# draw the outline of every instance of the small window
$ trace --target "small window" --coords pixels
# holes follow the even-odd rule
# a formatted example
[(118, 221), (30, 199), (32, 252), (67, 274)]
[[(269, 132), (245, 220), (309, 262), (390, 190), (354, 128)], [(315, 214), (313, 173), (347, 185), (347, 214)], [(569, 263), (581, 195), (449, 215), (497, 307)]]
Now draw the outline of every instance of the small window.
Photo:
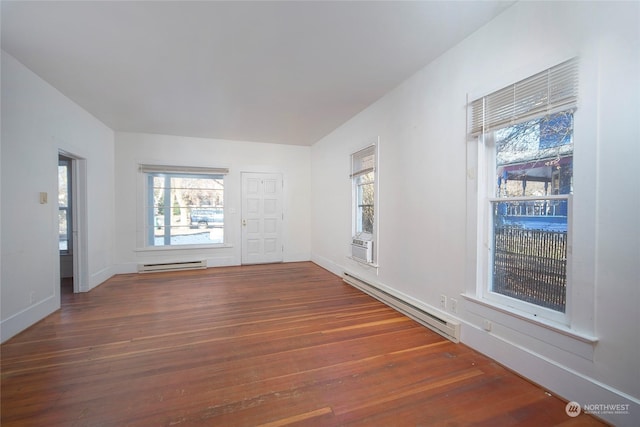
[(220, 244), (224, 243), (224, 181), (225, 175), (221, 173), (203, 173), (199, 171), (189, 172), (192, 168), (169, 168), (165, 171), (156, 166), (140, 166), (146, 177), (146, 233), (147, 246), (168, 246)]
[(353, 235), (355, 237), (367, 240), (373, 240), (374, 235), (375, 213), (375, 166), (376, 162), (375, 145), (371, 146), (357, 152), (352, 155), (352, 164), (353, 208), (354, 215), (353, 224)]

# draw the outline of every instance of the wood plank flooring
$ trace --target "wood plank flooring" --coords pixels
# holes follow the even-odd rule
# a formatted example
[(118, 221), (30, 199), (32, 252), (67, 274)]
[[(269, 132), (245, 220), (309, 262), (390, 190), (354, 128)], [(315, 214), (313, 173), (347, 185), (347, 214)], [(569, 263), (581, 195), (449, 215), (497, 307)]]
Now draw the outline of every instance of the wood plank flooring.
[(573, 419), (565, 414), (565, 403), (464, 345), (452, 343), (348, 285), (339, 278), (310, 262), (300, 263), (218, 268), (190, 272), (119, 275), (87, 294), (64, 294), (62, 309), (2, 345), (1, 426), (294, 426), (457, 426), (476, 425), (499, 426), (567, 426), (604, 425), (585, 414)]

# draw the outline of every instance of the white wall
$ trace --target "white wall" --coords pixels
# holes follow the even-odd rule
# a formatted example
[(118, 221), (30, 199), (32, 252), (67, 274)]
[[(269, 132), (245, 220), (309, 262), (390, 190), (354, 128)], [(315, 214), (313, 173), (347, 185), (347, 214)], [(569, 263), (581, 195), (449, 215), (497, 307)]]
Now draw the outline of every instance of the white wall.
[[(282, 172), (285, 182), (285, 261), (312, 260), (340, 275), (346, 269), (424, 306), (437, 307), (440, 294), (459, 298), (458, 313), (445, 313), (463, 322), (463, 341), (566, 398), (583, 403), (631, 403), (632, 416), (603, 416), (619, 425), (634, 425), (640, 417), (640, 336), (638, 332), (640, 293), (639, 181), (636, 168), (640, 157), (639, 103), (640, 47), (638, 2), (520, 2), (380, 100), (309, 149), (305, 147), (127, 133), (117, 135), (9, 56), (2, 52), (1, 290), (2, 341), (59, 308), (57, 212), (57, 156), (60, 149), (86, 159), (88, 196), (87, 204), (88, 288), (98, 284), (115, 272), (133, 272), (138, 263), (185, 255), (180, 251), (140, 251), (137, 242), (138, 162), (229, 167), (225, 206), (237, 213), (228, 215), (228, 248), (190, 252), (205, 256), (211, 266), (240, 264), (240, 172)], [(576, 121), (576, 205), (577, 214), (574, 275), (585, 291), (576, 297), (594, 309), (580, 312), (575, 324), (600, 340), (586, 354), (571, 350), (570, 340), (488, 311), (460, 296), (475, 290), (474, 224), (472, 200), (474, 195), (473, 150), (466, 138), (466, 105), (468, 93), (479, 96), (575, 55), (582, 57), (581, 98)], [(349, 155), (379, 137), (379, 270), (368, 269), (348, 260), (351, 225)], [(480, 327), (484, 316), (493, 316), (495, 329), (489, 333)], [(38, 192), (49, 193), (49, 204), (38, 204)]]
[[(1, 332), (2, 342), (60, 307), (57, 183), (58, 151), (63, 150), (85, 160), (87, 167), (86, 185), (88, 192), (86, 203), (88, 221), (86, 225), (87, 268), (85, 272), (87, 290), (102, 282), (111, 275), (113, 245), (114, 203), (113, 166), (113, 132), (3, 51), (2, 55), (1, 108), (2, 119), (1, 148), (2, 152), (1, 237), (2, 264), (1, 269)], [(48, 204), (39, 204), (39, 192), (48, 193)]]
[[(366, 279), (403, 298), (437, 311), (440, 294), (459, 299), (457, 314), (448, 310), (442, 314), (461, 320), (463, 341), (565, 398), (584, 404), (629, 403), (631, 415), (600, 414), (617, 425), (636, 425), (640, 419), (640, 314), (640, 234), (639, 229), (640, 195), (637, 165), (640, 160), (639, 104), (640, 48), (639, 2), (519, 2), (511, 8), (312, 147), (312, 260), (338, 274), (348, 271)], [(476, 293), (475, 180), (476, 149), (466, 138), (467, 95), (479, 97), (577, 55), (581, 58), (581, 91), (575, 131), (575, 226), (573, 253), (574, 300), (583, 305), (573, 309), (572, 327), (567, 334), (514, 318), (479, 305), (461, 296)], [(351, 190), (349, 177), (349, 155), (379, 135), (379, 269), (364, 267), (348, 259), (351, 227)], [(481, 328), (486, 317), (494, 323), (491, 333)], [(598, 344), (585, 343), (580, 337), (596, 335)]]
[[(239, 265), (241, 261), (241, 172), (266, 172), (281, 173), (284, 181), (284, 214), (283, 229), (284, 261), (289, 262), (310, 260), (310, 147), (246, 142), (135, 133), (116, 133), (116, 209), (117, 213), (116, 228), (116, 262), (118, 271), (124, 273), (136, 271), (138, 263), (206, 259), (208, 266)], [(135, 209), (142, 196), (141, 179), (138, 169), (138, 164), (155, 164), (229, 168), (229, 173), (225, 178), (225, 240), (228, 246), (223, 248), (169, 250), (145, 250), (139, 241), (143, 231), (138, 223), (143, 214)]]

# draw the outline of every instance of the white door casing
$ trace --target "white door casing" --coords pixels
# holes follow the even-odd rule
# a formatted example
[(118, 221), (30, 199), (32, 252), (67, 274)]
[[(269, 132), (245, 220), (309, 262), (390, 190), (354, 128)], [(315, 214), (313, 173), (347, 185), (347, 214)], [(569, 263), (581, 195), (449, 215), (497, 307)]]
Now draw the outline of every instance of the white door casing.
[[(88, 255), (88, 219), (87, 195), (88, 191), (87, 186), (87, 160), (83, 158), (60, 149), (57, 156), (62, 155), (71, 159), (71, 180), (73, 199), (71, 206), (72, 212), (72, 222), (71, 226), (73, 255), (73, 286), (74, 292), (89, 292)], [(59, 219), (57, 210), (55, 216), (56, 224)]]
[(281, 174), (273, 173), (256, 173), (242, 172), (242, 264), (274, 263), (283, 261), (282, 226), (283, 221), (282, 194), (283, 183)]

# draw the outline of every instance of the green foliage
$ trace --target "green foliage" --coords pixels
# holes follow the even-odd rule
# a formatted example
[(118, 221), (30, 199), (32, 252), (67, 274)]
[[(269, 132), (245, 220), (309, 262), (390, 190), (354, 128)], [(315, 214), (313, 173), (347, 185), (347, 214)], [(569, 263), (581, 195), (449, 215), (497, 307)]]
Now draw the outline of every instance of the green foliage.
[(180, 205), (176, 197), (173, 202), (173, 206), (172, 213), (173, 215), (178, 216), (181, 214), (181, 210)]

